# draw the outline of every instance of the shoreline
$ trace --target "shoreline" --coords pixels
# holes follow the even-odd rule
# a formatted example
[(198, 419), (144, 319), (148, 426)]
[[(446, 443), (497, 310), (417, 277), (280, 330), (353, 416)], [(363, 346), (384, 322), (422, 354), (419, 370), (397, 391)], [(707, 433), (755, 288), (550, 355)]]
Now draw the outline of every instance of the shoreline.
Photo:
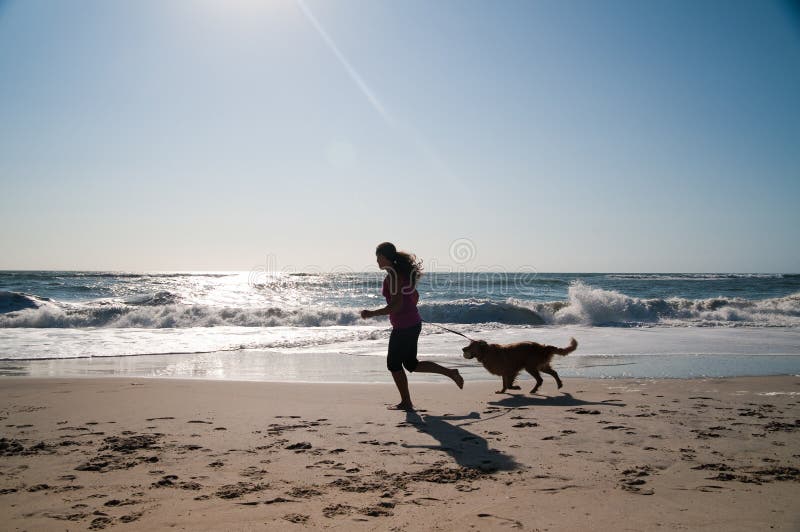
[(51, 530), (100, 528), (130, 530), (173, 528), (180, 530), (313, 529), (459, 530), (510, 527), (523, 530), (619, 529), (622, 514), (628, 529), (684, 528), (703, 530), (795, 529), (800, 521), (800, 452), (796, 440), (800, 424), (800, 378), (791, 376), (690, 379), (565, 379), (560, 391), (547, 379), (538, 396), (520, 392), (497, 395), (498, 382), (469, 381), (463, 390), (437, 383), (411, 382), (411, 393), (418, 411), (406, 413), (384, 409), (398, 400), (394, 385), (265, 383), (212, 380), (109, 378), (0, 378), (2, 432), (0, 464), (0, 523), (4, 529)]
[[(301, 382), (391, 382), (385, 366), (387, 341), (384, 330), (361, 331), (353, 337), (341, 338), (354, 332), (341, 327), (293, 328), (215, 328), (196, 330), (171, 329), (165, 330), (114, 329), (76, 330), (0, 329), (0, 376), (61, 377), (100, 377), (104, 376), (194, 378), (246, 381)], [(475, 326), (467, 328), (470, 335), (499, 343), (510, 343), (532, 339), (550, 345), (566, 345), (573, 336), (579, 341), (578, 351), (566, 357), (556, 357), (552, 366), (564, 377), (599, 378), (693, 378), (800, 374), (800, 329), (696, 328), (662, 328), (628, 329), (577, 326), (494, 329)], [(466, 341), (456, 335), (439, 333), (421, 336), (419, 360), (429, 359), (460, 370), (467, 381), (492, 379), (477, 362), (464, 360), (460, 353)], [(237, 345), (258, 345), (279, 341), (280, 347), (252, 347), (224, 350), (186, 350), (187, 346), (219, 343), (218, 335)], [(412, 381), (437, 382), (438, 376), (414, 375)], [(34, 352), (49, 356), (42, 358), (24, 356)], [(173, 354), (138, 354), (151, 353), (175, 349)], [(368, 333), (380, 336), (366, 339), (362, 335)], [(291, 342), (311, 343), (298, 347)]]
[[(138, 378), (204, 380), (240, 382), (347, 383), (391, 383), (391, 378), (386, 369), (384, 356), (314, 352), (292, 352), (245, 350), (203, 353), (148, 355), (31, 360), (0, 360), (0, 381), (5, 378)], [(800, 375), (800, 354), (760, 354), (637, 355), (623, 354), (618, 355), (585, 355), (556, 358), (552, 365), (563, 378), (614, 379), (636, 378), (669, 379), (687, 379), (776, 376)], [(421, 360), (430, 359), (449, 367), (458, 368), (467, 382), (493, 381), (500, 378), (488, 373), (480, 364), (456, 356), (422, 356)], [(429, 374), (414, 374), (409, 377), (412, 382), (439, 382), (443, 377)], [(521, 382), (533, 381), (524, 370), (517, 379)]]

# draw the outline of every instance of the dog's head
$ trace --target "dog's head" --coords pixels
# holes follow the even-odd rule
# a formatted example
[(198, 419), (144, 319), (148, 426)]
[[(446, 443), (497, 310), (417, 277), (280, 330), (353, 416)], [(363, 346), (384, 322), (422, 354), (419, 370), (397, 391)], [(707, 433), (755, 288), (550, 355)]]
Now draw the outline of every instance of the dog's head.
[(488, 346), (487, 342), (483, 340), (473, 340), (470, 344), (462, 349), (464, 358), (468, 359), (479, 358), (485, 354), (487, 350)]

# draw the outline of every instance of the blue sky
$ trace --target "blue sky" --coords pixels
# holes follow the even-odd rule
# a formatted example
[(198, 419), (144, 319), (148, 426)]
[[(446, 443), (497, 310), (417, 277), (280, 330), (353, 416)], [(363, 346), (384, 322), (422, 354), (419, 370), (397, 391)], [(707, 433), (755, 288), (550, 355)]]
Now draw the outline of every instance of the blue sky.
[[(421, 255), (430, 267), (534, 269), (541, 271), (800, 271), (800, 20), (787, 2), (753, 1), (290, 1), (220, 0), (123, 2), (0, 0), (0, 269), (247, 269), (269, 261), (281, 267), (372, 269), (374, 245), (388, 239)], [(475, 251), (470, 261), (456, 264), (450, 257), (451, 242), (468, 238)]]

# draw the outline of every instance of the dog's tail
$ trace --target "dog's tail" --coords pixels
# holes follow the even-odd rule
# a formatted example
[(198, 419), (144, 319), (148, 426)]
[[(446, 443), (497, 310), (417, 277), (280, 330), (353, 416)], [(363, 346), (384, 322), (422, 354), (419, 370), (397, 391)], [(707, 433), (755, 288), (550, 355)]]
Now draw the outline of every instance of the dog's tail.
[(568, 347), (562, 348), (553, 347), (553, 353), (560, 355), (565, 356), (572, 352), (576, 350), (578, 345), (577, 341), (572, 337), (570, 343)]

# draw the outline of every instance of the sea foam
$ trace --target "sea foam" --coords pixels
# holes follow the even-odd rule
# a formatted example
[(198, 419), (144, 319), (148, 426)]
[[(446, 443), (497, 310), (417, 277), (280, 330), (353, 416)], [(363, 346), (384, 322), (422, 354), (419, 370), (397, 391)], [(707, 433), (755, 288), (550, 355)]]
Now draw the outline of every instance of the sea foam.
[(685, 325), (718, 326), (752, 325), (757, 326), (800, 326), (800, 292), (783, 297), (758, 300), (723, 297), (700, 299), (690, 299), (675, 297), (665, 298), (642, 298), (629, 296), (620, 292), (591, 287), (581, 282), (575, 282), (569, 288), (567, 304), (553, 303), (536, 304), (532, 306), (548, 324), (623, 325), (655, 324), (677, 326)]
[[(418, 306), (424, 321), (437, 323), (523, 325), (654, 326), (739, 326), (800, 327), (800, 292), (781, 297), (758, 299), (723, 297), (692, 299), (676, 297), (662, 298), (639, 298), (616, 291), (594, 287), (575, 281), (569, 286), (567, 299), (560, 301), (536, 302), (512, 298), (502, 301), (478, 298), (423, 303)], [(137, 328), (176, 328), (229, 326), (248, 327), (271, 327), (284, 326), (301, 327), (346, 326), (383, 323), (382, 319), (361, 320), (358, 308), (323, 305), (297, 305), (254, 307), (242, 307), (181, 303), (176, 295), (166, 290), (121, 301), (100, 300), (83, 303), (62, 302), (18, 292), (0, 292), (0, 328), (73, 328), (96, 327)]]

